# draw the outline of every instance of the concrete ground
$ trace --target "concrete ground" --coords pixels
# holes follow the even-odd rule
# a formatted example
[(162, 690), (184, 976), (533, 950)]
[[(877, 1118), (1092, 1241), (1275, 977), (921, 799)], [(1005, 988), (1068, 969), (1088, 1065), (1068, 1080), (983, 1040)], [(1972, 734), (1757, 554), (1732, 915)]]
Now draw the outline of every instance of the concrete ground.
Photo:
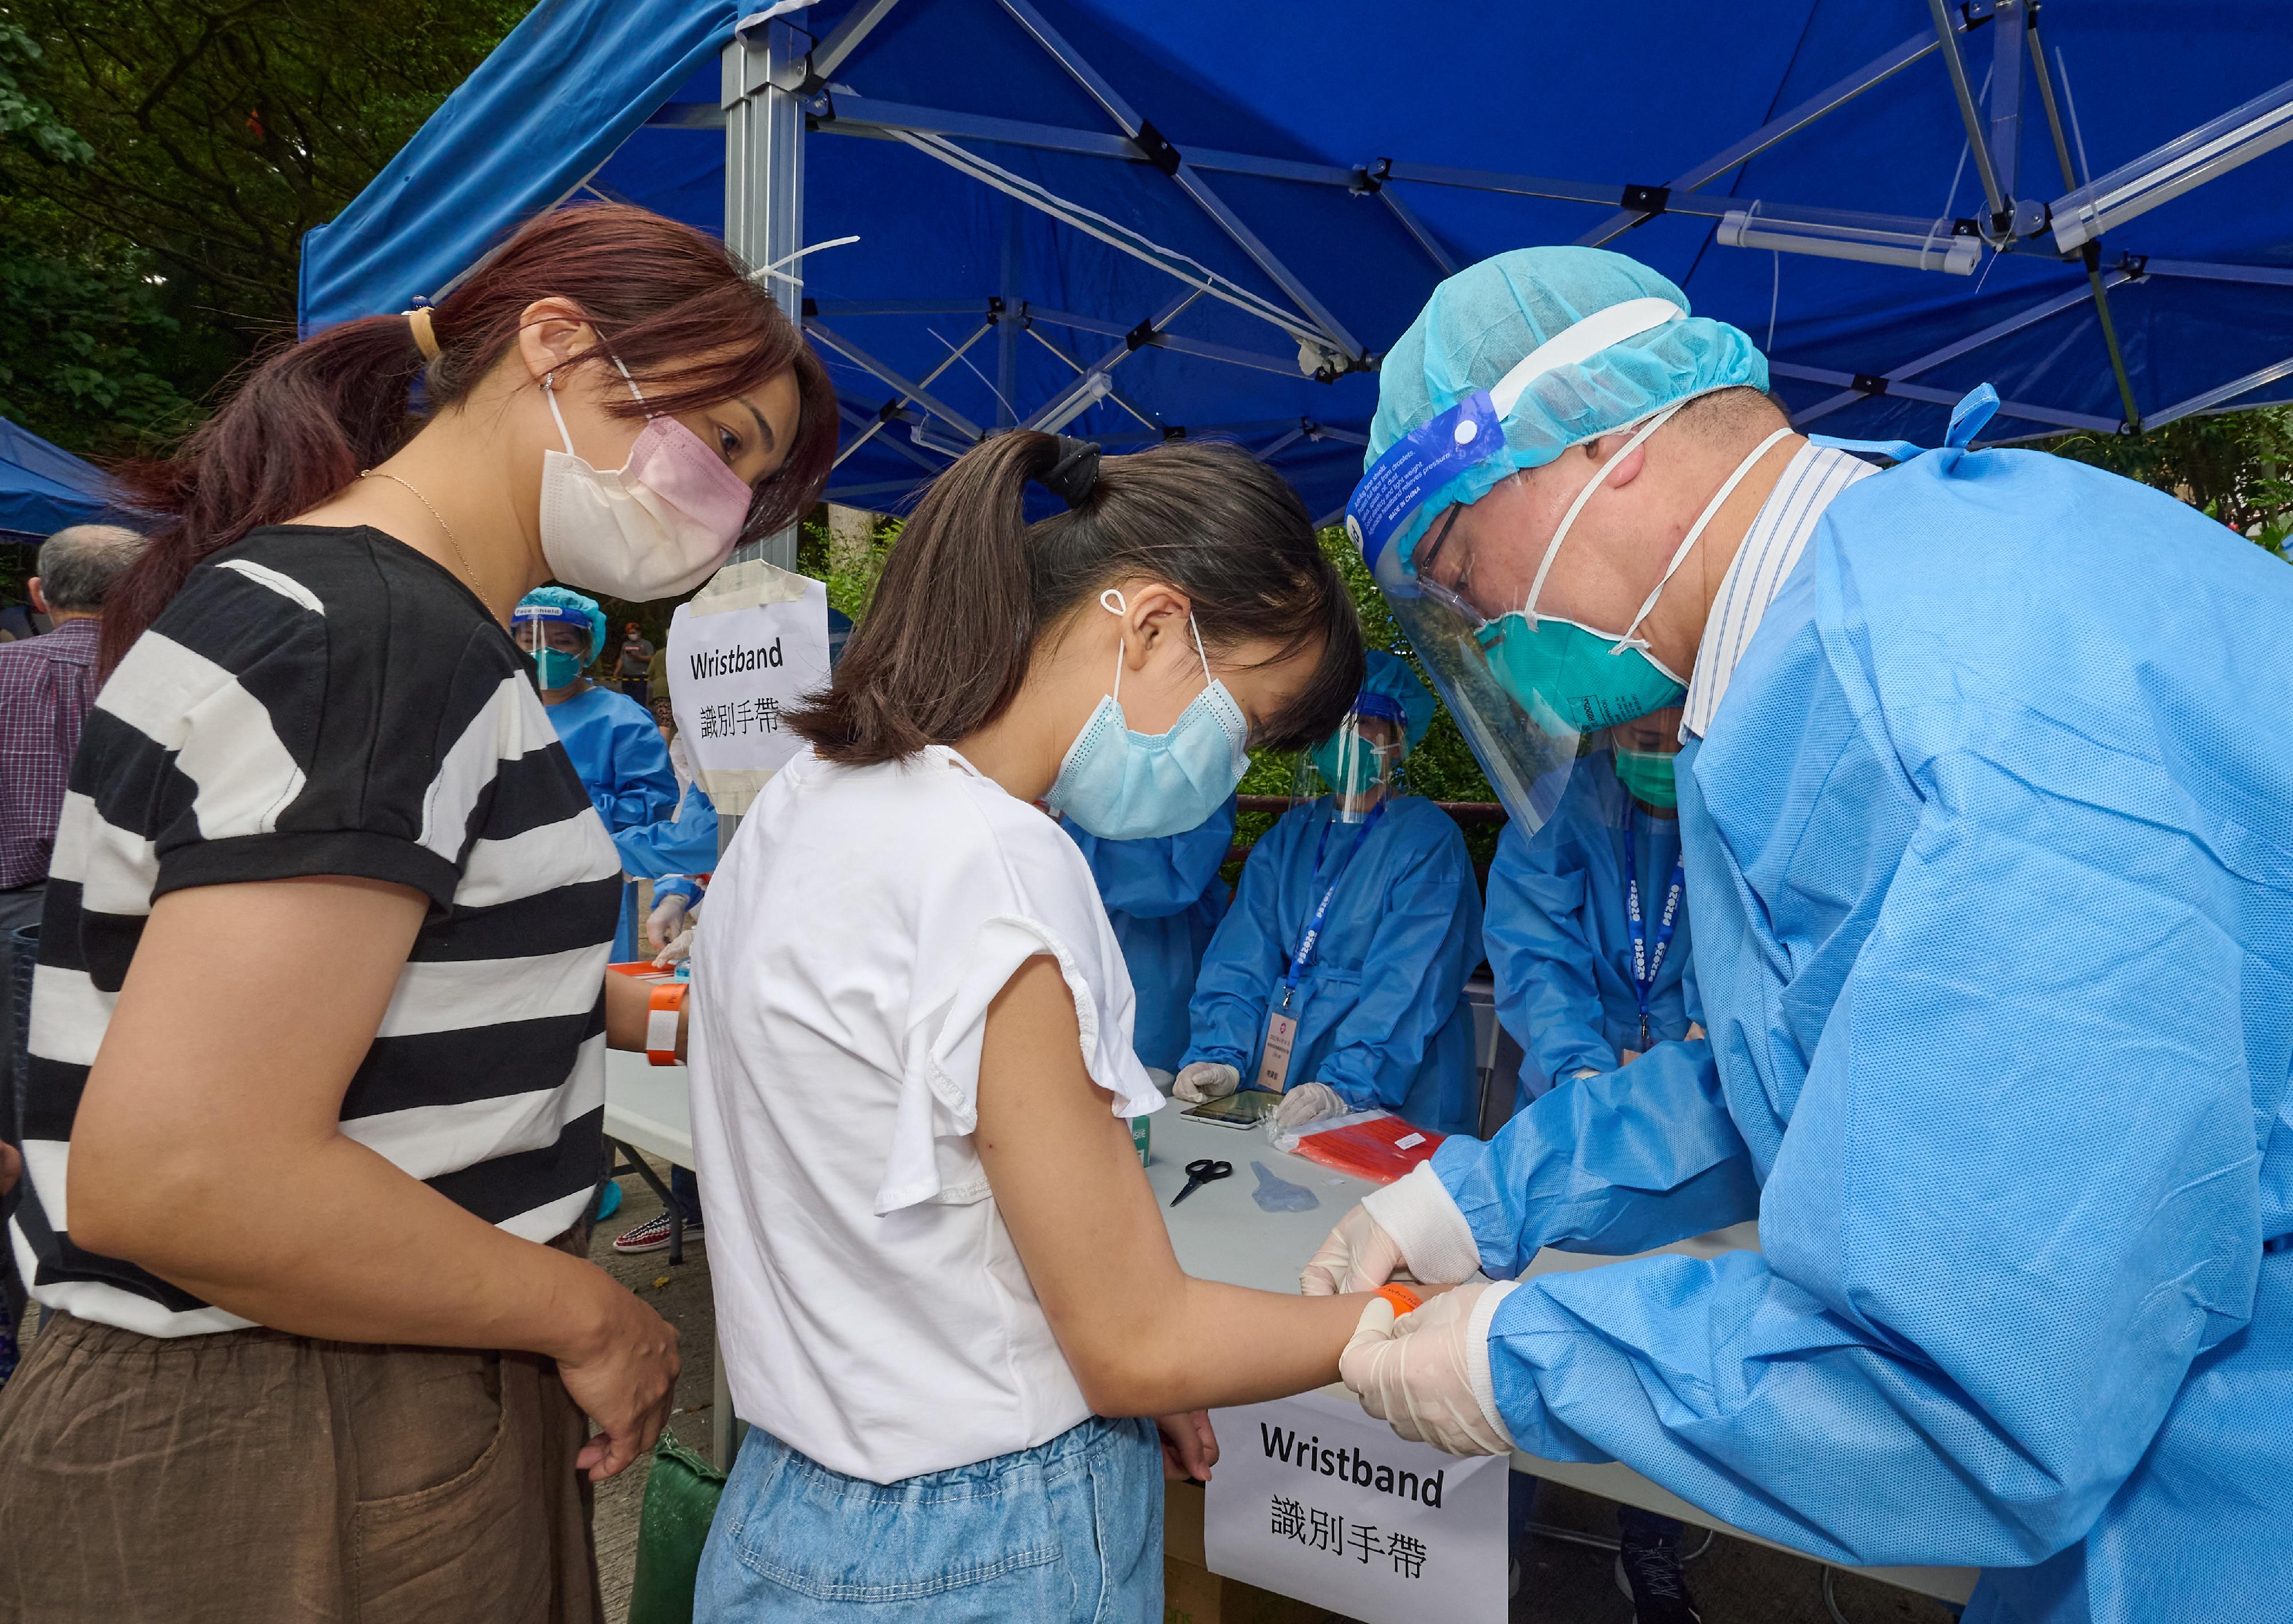
[[(1707, 1624), (1949, 1624), (1951, 1610), (1906, 1591), (1843, 1574), (1835, 1580), (1836, 1615), (1826, 1607), (1821, 1565), (1723, 1536), (1689, 1565), (1689, 1582)], [(624, 1177), (622, 1206), (593, 1238), (591, 1256), (679, 1328), (684, 1365), (670, 1425), (682, 1442), (709, 1455), (715, 1342), (706, 1244), (688, 1247), (684, 1264), (672, 1268), (665, 1252), (628, 1259), (612, 1253), (611, 1238), (660, 1211), (660, 1204), (641, 1179)], [(1633, 1609), (1615, 1586), (1611, 1552), (1532, 1533), (1519, 1554), (1524, 1570), (1521, 1591), (1510, 1611), (1510, 1624), (1632, 1624)], [(624, 1619), (630, 1592), (647, 1462), (642, 1462), (598, 1489), (594, 1505), (596, 1553), (608, 1621)], [(1594, 1538), (1615, 1539), (1615, 1508), (1599, 1498), (1548, 1483), (1541, 1490), (1535, 1516), (1544, 1524)], [(1695, 1551), (1703, 1536), (1690, 1530), (1686, 1546)]]

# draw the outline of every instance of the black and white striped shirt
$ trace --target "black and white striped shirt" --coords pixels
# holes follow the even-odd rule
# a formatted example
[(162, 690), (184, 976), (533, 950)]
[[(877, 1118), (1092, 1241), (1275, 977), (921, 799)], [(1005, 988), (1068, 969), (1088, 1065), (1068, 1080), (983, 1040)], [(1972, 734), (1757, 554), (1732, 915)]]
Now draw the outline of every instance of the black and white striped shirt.
[[(536, 1241), (563, 1232), (583, 1212), (603, 1168), (604, 977), (620, 897), (619, 859), (536, 694), (530, 665), (471, 591), (430, 559), (372, 529), (262, 529), (200, 567), (101, 689), (71, 769), (44, 910), (22, 1132), (27, 1180), (9, 1237), (38, 1301), (79, 1317), (158, 1336), (203, 1334), (247, 1323), (134, 1266), (75, 1247), (66, 1230), (69, 1139), (80, 1095), (155, 898), (188, 887), (318, 875), (361, 877), (410, 886), (432, 903), (375, 1037), (343, 1099), (342, 1130), (486, 1221)], [(261, 1169), (249, 1169), (248, 1199), (260, 1200)]]

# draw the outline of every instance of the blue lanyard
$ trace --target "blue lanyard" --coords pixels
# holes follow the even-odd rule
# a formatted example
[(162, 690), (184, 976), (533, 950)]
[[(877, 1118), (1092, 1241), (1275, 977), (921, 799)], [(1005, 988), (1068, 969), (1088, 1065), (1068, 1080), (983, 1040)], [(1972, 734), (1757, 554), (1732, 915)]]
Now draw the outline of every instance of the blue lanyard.
[[(1360, 826), (1347, 854), (1347, 857), (1308, 922), (1284, 978), (1284, 1008), (1288, 1007), (1303, 968), (1311, 957), (1339, 886), (1350, 863), (1390, 803), (1381, 800)], [(1317, 847), (1313, 875), (1317, 881), (1326, 852), (1330, 832), (1338, 822), (1333, 810), (1332, 820), (1324, 825)]]
[(1675, 930), (1684, 889), (1684, 853), (1675, 862), (1659, 922), (1657, 938), (1652, 961), (1647, 947), (1645, 918), (1637, 880), (1634, 833), (1635, 809), (1628, 800), (1626, 810), (1625, 860), (1628, 884), (1628, 922), (1633, 950), (1633, 975), (1640, 1022), (1641, 1052), (1645, 1052), (1649, 1045), (1649, 1005), (1655, 984)]

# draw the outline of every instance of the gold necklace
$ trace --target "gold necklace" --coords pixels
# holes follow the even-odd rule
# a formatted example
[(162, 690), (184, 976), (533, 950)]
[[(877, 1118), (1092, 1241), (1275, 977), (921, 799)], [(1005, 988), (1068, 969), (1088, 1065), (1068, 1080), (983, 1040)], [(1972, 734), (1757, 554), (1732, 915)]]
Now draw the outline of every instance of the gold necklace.
[(474, 590), (490, 613), (490, 603), (468, 557), (453, 530), (429, 499), (417, 487), (399, 475), (378, 468), (370, 468), (361, 471), (359, 478), (380, 477), (397, 483), (416, 496), (445, 534)]

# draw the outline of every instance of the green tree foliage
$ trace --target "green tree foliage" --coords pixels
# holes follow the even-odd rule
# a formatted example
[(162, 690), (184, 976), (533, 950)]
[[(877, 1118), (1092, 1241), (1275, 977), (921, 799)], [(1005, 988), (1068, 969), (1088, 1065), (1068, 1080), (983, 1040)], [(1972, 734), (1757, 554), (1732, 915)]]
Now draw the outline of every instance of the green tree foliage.
[(9, 0), (0, 11), (0, 315), (11, 335), (0, 371), (0, 408), (67, 448), (94, 455), (137, 449), (186, 426), (198, 402), (263, 342), (293, 326), (300, 238), (348, 203), (523, 12), (517, 0)]
[(2133, 437), (2078, 434), (2051, 443), (2049, 450), (2176, 495), (2283, 557), (2289, 529), (2293, 529), (2293, 408), (2265, 408), (2224, 415), (2191, 417)]

